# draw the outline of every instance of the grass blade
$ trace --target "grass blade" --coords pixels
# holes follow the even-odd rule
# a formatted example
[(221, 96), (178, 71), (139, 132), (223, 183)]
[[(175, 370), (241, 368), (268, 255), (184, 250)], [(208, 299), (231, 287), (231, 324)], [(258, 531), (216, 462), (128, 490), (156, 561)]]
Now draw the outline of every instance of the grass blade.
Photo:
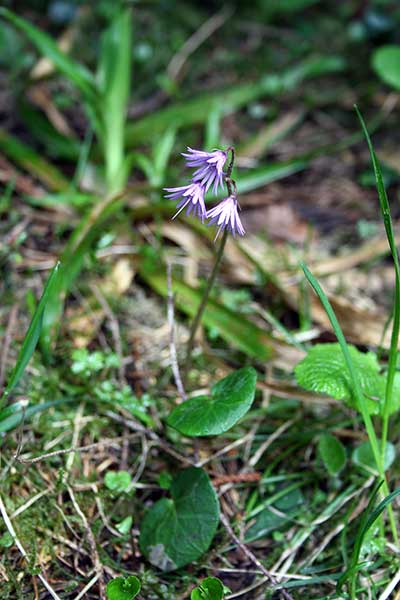
[(389, 357), (387, 381), (386, 385), (384, 409), (383, 409), (381, 454), (384, 458), (389, 426), (389, 420), (393, 398), (393, 394), (394, 380), (396, 372), (400, 324), (400, 267), (390, 210), (390, 206), (384, 184), (380, 165), (375, 153), (369, 134), (362, 116), (356, 106), (356, 111), (369, 147), (370, 154), (375, 176), (381, 212), (389, 245), (393, 259), (395, 274), (395, 294), (393, 316), (393, 322)]
[(8, 382), (6, 389), (0, 402), (1, 407), (9, 395), (19, 382), (24, 372), (27, 365), (30, 360), (35, 349), (41, 332), (44, 314), (48, 304), (49, 299), (56, 284), (59, 274), (60, 265), (58, 262), (53, 269), (46, 283), (41, 297), (26, 334), (13, 371)]
[(41, 347), (48, 362), (50, 359), (53, 342), (58, 332), (65, 298), (82, 269), (85, 257), (91, 245), (101, 231), (101, 226), (106, 219), (121, 207), (122, 197), (109, 197), (94, 205), (92, 209), (72, 234), (65, 248), (60, 260), (62, 265), (58, 279), (51, 291), (49, 306), (44, 316), (41, 338)]
[(3, 416), (3, 411), (0, 412), (0, 433), (3, 433), (15, 428), (23, 421), (27, 420), (32, 416), (49, 408), (73, 401), (69, 399), (62, 399), (53, 401), (43, 402), (36, 405), (25, 408), (18, 402), (7, 407), (13, 409)]
[(359, 569), (359, 558), (364, 538), (368, 531), (383, 512), (392, 502), (396, 497), (400, 495), (400, 487), (395, 490), (384, 498), (373, 511), (373, 507), (380, 489), (384, 482), (380, 480), (374, 487), (368, 505), (363, 514), (356, 537), (349, 566), (341, 576), (337, 584), (338, 592), (348, 579), (351, 578), (351, 597), (355, 599), (357, 574)]
[(376, 435), (368, 409), (365, 397), (362, 391), (357, 371), (354, 366), (345, 337), (331, 305), (327, 297), (316, 278), (312, 274), (303, 262), (301, 266), (305, 275), (311, 286), (317, 295), (327, 314), (343, 354), (347, 368), (348, 369), (354, 397), (363, 417), (364, 422), (371, 445), (378, 472), (382, 475), (383, 469), (383, 464)]
[(31, 148), (5, 132), (6, 131), (0, 129), (0, 149), (17, 164), (32, 175), (38, 179), (53, 191), (65, 191), (69, 186), (69, 182), (59, 170), (40, 156)]
[(96, 103), (96, 90), (94, 78), (90, 72), (82, 65), (69, 57), (59, 49), (57, 45), (51, 37), (24, 19), (18, 16), (8, 9), (3, 7), (0, 10), (0, 16), (12, 23), (15, 27), (22, 31), (34, 46), (54, 64), (57, 69), (76, 85), (88, 101)]
[[(384, 456), (380, 451), (379, 445), (370, 414), (369, 415), (366, 399), (362, 391), (357, 371), (354, 366), (345, 337), (331, 305), (326, 295), (318, 282), (303, 262), (301, 265), (305, 275), (310, 284), (319, 298), (327, 314), (339, 343), (349, 372), (352, 389), (356, 403), (360, 410), (371, 446), (378, 472), (383, 482), (383, 488), (384, 494), (388, 495), (389, 491), (386, 479), (384, 465)], [(392, 512), (389, 508), (389, 516), (391, 524), (392, 533), (395, 541), (397, 542), (397, 531)]]
[(103, 151), (105, 156), (107, 185), (109, 193), (118, 193), (124, 185), (125, 173), (123, 168), (124, 160), (124, 135), (126, 112), (130, 89), (132, 42), (131, 11), (127, 9), (117, 13), (109, 27), (102, 36), (102, 48), (98, 72), (102, 121), (101, 127)]

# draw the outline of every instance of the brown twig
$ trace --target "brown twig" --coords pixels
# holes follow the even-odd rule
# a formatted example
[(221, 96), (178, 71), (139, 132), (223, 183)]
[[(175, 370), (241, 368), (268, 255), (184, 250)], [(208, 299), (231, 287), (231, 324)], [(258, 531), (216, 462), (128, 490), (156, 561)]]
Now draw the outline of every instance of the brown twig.
[(107, 411), (106, 415), (116, 421), (124, 425), (130, 429), (139, 432), (145, 433), (147, 437), (154, 441), (155, 445), (159, 446), (166, 452), (172, 456), (181, 463), (186, 465), (195, 466), (194, 462), (185, 456), (182, 455), (176, 451), (166, 442), (152, 430), (145, 427), (139, 423), (117, 414), (111, 411)]
[(237, 483), (256, 482), (260, 481), (262, 477), (261, 473), (255, 472), (250, 473), (241, 473), (229, 475), (222, 475), (217, 477), (212, 480), (213, 485), (217, 487), (229, 483)]
[[(221, 512), (220, 519), (228, 533), (231, 538), (235, 543), (250, 560), (254, 564), (258, 567), (262, 574), (270, 581), (272, 585), (277, 586), (279, 584), (275, 577), (267, 570), (261, 562), (254, 554), (238, 537), (234, 532), (228, 520), (225, 515)], [(292, 596), (282, 588), (280, 591), (282, 595), (285, 600), (293, 600)]]
[(68, 491), (75, 510), (81, 519), (86, 532), (91, 551), (91, 557), (95, 571), (98, 577), (99, 587), (99, 596), (101, 600), (106, 600), (104, 576), (103, 567), (101, 563), (97, 549), (95, 538), (88, 521), (85, 515), (81, 509), (76, 499), (73, 491), (71, 487), (67, 486)]
[[(91, 450), (95, 448), (107, 446), (112, 445), (119, 441), (123, 441), (125, 437), (120, 437), (112, 439), (94, 443), (85, 446), (77, 447), (76, 448), (72, 447), (65, 449), (58, 450), (47, 453), (31, 459), (25, 459), (20, 456), (15, 455), (15, 458), (18, 462), (26, 464), (33, 464), (52, 457), (76, 452), (86, 452)], [(136, 437), (140, 434), (135, 434), (128, 436), (131, 438)]]
[(185, 42), (178, 52), (173, 56), (167, 67), (167, 74), (169, 78), (176, 82), (180, 79), (183, 67), (189, 57), (218, 29), (229, 19), (233, 12), (232, 8), (225, 6), (217, 13), (211, 17), (201, 25), (199, 29), (192, 34)]

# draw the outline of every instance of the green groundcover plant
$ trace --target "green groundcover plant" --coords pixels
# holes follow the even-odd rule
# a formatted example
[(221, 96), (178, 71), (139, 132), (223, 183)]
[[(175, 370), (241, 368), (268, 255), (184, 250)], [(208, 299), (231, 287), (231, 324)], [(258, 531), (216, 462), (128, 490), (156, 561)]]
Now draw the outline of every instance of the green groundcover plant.
[[(0, 403), (0, 432), (9, 431), (36, 411), (46, 410), (58, 401), (28, 408), (23, 402), (10, 403), (36, 347), (40, 345), (44, 359), (50, 365), (64, 299), (78, 276), (96, 234), (95, 229), (119, 206), (133, 165), (138, 166), (146, 173), (151, 189), (165, 185), (167, 163), (174, 148), (176, 128), (167, 128), (154, 146), (152, 158), (127, 150), (126, 138), (133, 134), (126, 125), (126, 113), (130, 84), (131, 60), (131, 14), (128, 8), (118, 11), (103, 35), (99, 62), (96, 75), (61, 52), (51, 38), (9, 10), (1, 8), (0, 15), (26, 35), (29, 39), (80, 92), (89, 121), (99, 143), (105, 183), (105, 196), (84, 219), (72, 236), (48, 279), (34, 313)], [(400, 319), (400, 269), (389, 206), (380, 167), (363, 120), (358, 114), (370, 151), (383, 219), (395, 269), (396, 284), (391, 343), (387, 363), (381, 362), (374, 352), (363, 352), (347, 343), (327, 296), (306, 265), (302, 265), (305, 276), (322, 303), (337, 338), (337, 343), (319, 344), (311, 348), (295, 369), (296, 382), (304, 389), (333, 397), (361, 415), (369, 441), (352, 459), (369, 470), (378, 479), (367, 508), (362, 514), (349, 558), (335, 574), (339, 592), (346, 584), (348, 597), (356, 599), (358, 577), (363, 564), (360, 558), (365, 537), (377, 522), (383, 537), (391, 538), (398, 548), (398, 533), (392, 505), (400, 490), (391, 490), (389, 468), (393, 461), (395, 450), (389, 439), (390, 417), (400, 410), (400, 382), (397, 365)], [(226, 322), (229, 311), (217, 306), (212, 317), (206, 310), (214, 305), (212, 296), (228, 237), (240, 238), (246, 234), (240, 216), (240, 187), (232, 177), (235, 160), (235, 148), (206, 150), (189, 148), (184, 154), (186, 166), (192, 169), (190, 179), (179, 186), (164, 188), (169, 201), (178, 201), (175, 217), (182, 211), (197, 218), (199, 227), (214, 226), (216, 247), (214, 263), (202, 294), (190, 308), (192, 320), (182, 370), (175, 357), (172, 367), (179, 401), (170, 410), (162, 426), (173, 430), (172, 439), (222, 436), (240, 424), (246, 417), (256, 398), (257, 370), (251, 365), (241, 366), (213, 384), (209, 392), (192, 397), (188, 386), (195, 339), (201, 322), (213, 325), (216, 313), (224, 321), (226, 339), (233, 335), (230, 321)], [(139, 546), (146, 561), (160, 571), (169, 573), (196, 562), (209, 551), (221, 522), (221, 508), (218, 495), (205, 468), (197, 461), (160, 482), (160, 498), (146, 508), (140, 527)], [(93, 387), (96, 400), (122, 405), (139, 420), (143, 431), (155, 429), (152, 418), (127, 389), (101, 385)], [(74, 354), (72, 372), (85, 386), (97, 371), (118, 366), (117, 357), (79, 351)], [(325, 434), (319, 438), (318, 453), (333, 481), (344, 470), (347, 459), (345, 449), (335, 435)], [(243, 321), (235, 338), (240, 350), (246, 349), (249, 357), (263, 361), (269, 358), (271, 351), (264, 338), (257, 341), (259, 330), (252, 323)], [(135, 575), (113, 577), (105, 587), (108, 600), (130, 600), (141, 594), (141, 580)], [(222, 600), (229, 592), (218, 578), (206, 576), (191, 592), (191, 600)], [(107, 473), (104, 484), (111, 495), (128, 497), (133, 488), (129, 472), (121, 471)], [(289, 586), (277, 580), (263, 568), (263, 572), (273, 590), (290, 600)], [(0, 509), (12, 542), (19, 543), (2, 500)], [(224, 197), (209, 209), (210, 191), (215, 196), (225, 190)], [(130, 531), (132, 520), (118, 523), (120, 534)], [(284, 85), (295, 85), (308, 69), (291, 77)], [(52, 597), (59, 598), (42, 574), (40, 579)], [(391, 533), (386, 530), (383, 514), (387, 508)], [(170, 300), (175, 288), (171, 282)]]

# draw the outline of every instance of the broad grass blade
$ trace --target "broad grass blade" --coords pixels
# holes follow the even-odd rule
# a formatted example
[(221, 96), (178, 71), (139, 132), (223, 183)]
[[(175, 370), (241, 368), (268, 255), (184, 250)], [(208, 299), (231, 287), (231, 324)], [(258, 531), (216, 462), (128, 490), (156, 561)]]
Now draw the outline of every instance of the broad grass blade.
[(0, 16), (7, 20), (24, 33), (33, 45), (54, 64), (57, 69), (68, 78), (71, 82), (75, 84), (88, 101), (96, 102), (96, 91), (95, 82), (92, 74), (84, 66), (70, 58), (58, 48), (52, 37), (42, 31), (24, 19), (18, 16), (7, 8), (2, 7), (0, 10)]
[(4, 131), (0, 129), (0, 150), (17, 164), (42, 182), (52, 191), (63, 191), (69, 188), (69, 182), (59, 170), (53, 165), (45, 160), (31, 148)]
[(120, 191), (124, 184), (123, 180), (125, 175), (123, 167), (124, 159), (124, 135), (126, 112), (130, 90), (132, 45), (131, 11), (127, 9), (117, 13), (109, 27), (102, 36), (102, 48), (99, 65), (98, 74), (102, 120), (101, 125), (102, 142), (106, 165), (106, 175), (109, 193), (114, 193)]
[(48, 279), (37, 307), (26, 334), (14, 368), (7, 385), (6, 389), (0, 402), (0, 406), (3, 405), (5, 400), (16, 386), (19, 382), (24, 372), (26, 367), (32, 356), (40, 336), (44, 314), (53, 290), (57, 282), (59, 274), (60, 265), (58, 262), (53, 269)]

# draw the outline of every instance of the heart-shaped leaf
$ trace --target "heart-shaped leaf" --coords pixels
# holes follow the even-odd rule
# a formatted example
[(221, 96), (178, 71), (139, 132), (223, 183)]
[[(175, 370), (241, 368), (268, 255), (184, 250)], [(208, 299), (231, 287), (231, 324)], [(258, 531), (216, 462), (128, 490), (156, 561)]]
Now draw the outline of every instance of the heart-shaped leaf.
[(226, 432), (242, 418), (250, 408), (254, 399), (257, 378), (256, 371), (251, 367), (246, 367), (236, 371), (223, 379), (213, 386), (210, 396), (199, 396), (188, 400), (179, 405), (172, 411), (167, 419), (167, 423), (183, 434), (189, 436), (201, 436), (216, 435)]
[(122, 576), (114, 579), (109, 582), (106, 589), (107, 596), (109, 600), (133, 600), (137, 595), (140, 592), (141, 586), (140, 580), (135, 576), (123, 577)]
[(224, 587), (221, 581), (217, 578), (212, 577), (208, 577), (201, 582), (200, 586), (193, 589), (191, 593), (191, 600), (223, 600)]
[(140, 536), (140, 546), (143, 553), (153, 565), (164, 571), (171, 571), (198, 559), (209, 547), (216, 532), (219, 520), (219, 502), (215, 491), (207, 475), (202, 469), (192, 467), (181, 472), (174, 480), (170, 489), (171, 499), (164, 498), (155, 503), (146, 514), (143, 520)]

